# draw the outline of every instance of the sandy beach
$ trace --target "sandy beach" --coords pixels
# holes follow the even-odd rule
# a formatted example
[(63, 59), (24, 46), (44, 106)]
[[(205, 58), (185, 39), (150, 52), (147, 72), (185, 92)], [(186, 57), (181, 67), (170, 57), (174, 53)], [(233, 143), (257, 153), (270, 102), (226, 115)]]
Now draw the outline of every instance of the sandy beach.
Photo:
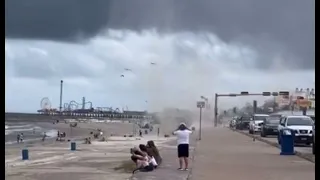
[[(114, 135), (120, 134), (122, 135), (126, 133), (132, 133), (133, 129), (138, 127), (132, 125), (134, 124), (120, 122), (114, 121), (116, 122), (105, 123), (107, 122), (78, 122), (76, 127), (71, 128), (69, 123), (62, 122), (55, 124), (51, 122), (43, 122), (33, 123), (28, 124), (24, 121), (24, 125), (17, 125), (20, 126), (28, 126), (28, 128), (22, 129), (18, 129), (22, 131), (16, 131), (12, 132), (6, 136), (6, 144), (13, 144), (9, 142), (16, 142), (16, 135), (21, 132), (23, 132), (25, 141), (24, 145), (35, 144), (34, 140), (38, 139), (38, 142), (36, 141), (37, 144), (41, 140), (44, 132), (49, 136), (48, 139), (52, 138), (54, 140), (57, 135), (57, 131), (65, 132), (67, 136), (66, 139), (73, 139), (82, 138), (90, 135), (90, 132), (94, 132), (98, 129), (101, 129), (104, 133), (105, 136), (109, 136), (111, 134), (116, 134)], [(35, 128), (35, 132), (36, 133), (32, 132), (32, 128)], [(15, 127), (17, 126), (15, 123)], [(28, 129), (28, 131), (24, 130)]]
[[(62, 180), (66, 179), (70, 180), (77, 179), (101, 179), (120, 180), (129, 178), (131, 174), (121, 169), (122, 164), (126, 163), (130, 163), (130, 158), (129, 149), (140, 144), (144, 144), (149, 140), (154, 140), (160, 149), (167, 146), (166, 142), (173, 141), (174, 137), (164, 138), (162, 134), (172, 131), (166, 128), (167, 132), (161, 130), (161, 135), (157, 137), (157, 127), (150, 133), (142, 137), (123, 137), (124, 134), (132, 134), (134, 124), (117, 122), (93, 122), (89, 123), (78, 123), (77, 127), (71, 129), (69, 125), (64, 123), (52, 124), (47, 124), (51, 128), (67, 133), (67, 139), (77, 142), (77, 151), (70, 151), (70, 142), (63, 142), (55, 141), (54, 137), (44, 142), (38, 141), (26, 142), (22, 144), (14, 144), (6, 145), (5, 154), (6, 179), (12, 180), (21, 179), (43, 180), (58, 179)], [(84, 144), (82, 139), (90, 136), (90, 132), (95, 132), (99, 127), (103, 132), (108, 142), (101, 142), (97, 140), (93, 140), (92, 144)], [(21, 158), (21, 150), (26, 147), (29, 151), (29, 160), (23, 161)]]

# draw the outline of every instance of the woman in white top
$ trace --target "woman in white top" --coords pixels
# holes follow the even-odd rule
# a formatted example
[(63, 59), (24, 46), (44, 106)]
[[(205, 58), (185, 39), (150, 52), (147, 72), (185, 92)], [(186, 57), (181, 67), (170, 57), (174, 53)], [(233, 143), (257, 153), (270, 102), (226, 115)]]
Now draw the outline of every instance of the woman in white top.
[(144, 167), (149, 165), (149, 158), (147, 154), (148, 153), (146, 153), (142, 151), (137, 148), (132, 148), (131, 150), (131, 154), (132, 154), (131, 158), (136, 164), (137, 168), (144, 168)]
[(154, 158), (150, 157), (147, 153), (147, 149), (145, 145), (141, 144), (139, 146), (140, 150), (139, 150), (136, 148), (131, 149), (131, 153), (132, 153), (131, 159), (136, 163), (137, 169), (134, 170), (133, 173), (138, 170), (141, 171), (147, 172), (149, 171), (153, 171), (157, 164)]
[[(178, 170), (183, 170), (188, 170), (188, 166), (189, 150), (189, 135), (193, 132), (189, 129), (188, 129), (185, 123), (181, 123), (176, 131), (173, 132), (173, 134), (177, 136), (177, 138), (178, 148), (177, 146), (178, 152), (179, 164), (180, 166)], [(185, 165), (185, 168), (183, 169), (183, 161)]]

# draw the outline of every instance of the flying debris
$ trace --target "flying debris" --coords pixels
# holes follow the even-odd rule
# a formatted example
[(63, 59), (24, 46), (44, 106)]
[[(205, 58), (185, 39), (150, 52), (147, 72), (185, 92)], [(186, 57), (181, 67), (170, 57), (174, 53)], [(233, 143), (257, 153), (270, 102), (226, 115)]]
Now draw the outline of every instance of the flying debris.
[(124, 75), (119, 76), (122, 77), (124, 77)]
[(151, 65), (156, 65), (156, 63), (155, 62), (151, 62)]

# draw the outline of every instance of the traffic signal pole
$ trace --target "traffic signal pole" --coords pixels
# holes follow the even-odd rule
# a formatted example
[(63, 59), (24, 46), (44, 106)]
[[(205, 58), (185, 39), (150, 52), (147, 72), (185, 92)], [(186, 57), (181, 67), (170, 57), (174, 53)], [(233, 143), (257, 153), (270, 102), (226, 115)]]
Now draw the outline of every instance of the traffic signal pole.
[(214, 105), (214, 127), (217, 127), (217, 123), (218, 119), (217, 121), (218, 111), (218, 95), (216, 92), (215, 96)]
[(235, 93), (223, 94), (219, 94), (215, 93), (214, 111), (214, 127), (217, 127), (218, 121), (218, 97), (229, 97), (246, 96), (272, 96), (285, 95), (289, 95), (289, 92), (287, 91), (281, 91), (277, 92), (271, 92), (253, 93), (245, 92)]

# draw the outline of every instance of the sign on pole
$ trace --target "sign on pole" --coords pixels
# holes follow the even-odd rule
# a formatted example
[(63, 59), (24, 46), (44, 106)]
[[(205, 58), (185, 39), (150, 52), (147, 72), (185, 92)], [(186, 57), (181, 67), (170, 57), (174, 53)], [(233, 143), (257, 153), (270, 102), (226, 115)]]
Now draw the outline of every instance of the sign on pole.
[(205, 106), (205, 102), (203, 101), (198, 101), (197, 104), (197, 108), (204, 108)]
[(202, 125), (202, 121), (201, 123), (202, 119), (202, 108), (206, 107), (205, 106), (205, 102), (203, 101), (198, 101), (197, 104), (197, 108), (201, 109), (200, 110), (199, 126), (199, 140), (201, 140)]

